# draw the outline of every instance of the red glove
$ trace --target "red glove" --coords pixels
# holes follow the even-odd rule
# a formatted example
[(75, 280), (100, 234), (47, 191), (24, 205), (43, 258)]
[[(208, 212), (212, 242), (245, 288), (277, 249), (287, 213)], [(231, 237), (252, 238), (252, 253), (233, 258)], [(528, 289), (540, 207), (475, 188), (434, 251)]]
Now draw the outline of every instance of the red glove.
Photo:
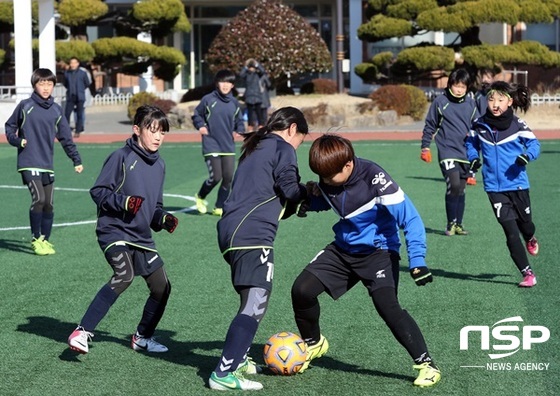
[(420, 158), (425, 162), (429, 163), (432, 161), (432, 157), (431, 152), (429, 148), (424, 148), (421, 150), (421, 154)]
[(126, 205), (126, 210), (134, 215), (136, 215), (140, 208), (144, 200), (144, 198), (139, 196), (130, 196), (127, 198)]
[(172, 234), (176, 228), (178, 224), (178, 218), (177, 218), (171, 214), (166, 214), (164, 217), (162, 227), (167, 231)]

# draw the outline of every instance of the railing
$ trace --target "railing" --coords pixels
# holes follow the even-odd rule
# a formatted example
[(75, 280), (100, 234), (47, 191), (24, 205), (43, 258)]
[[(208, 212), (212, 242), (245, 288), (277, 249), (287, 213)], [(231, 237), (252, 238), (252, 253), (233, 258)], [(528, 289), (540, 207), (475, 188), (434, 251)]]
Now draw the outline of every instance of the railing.
[[(91, 99), (91, 104), (95, 106), (114, 105), (128, 105), (130, 99), (134, 94), (130, 92), (124, 93), (114, 93), (110, 94), (96, 95)], [(545, 93), (541, 95), (535, 94), (531, 94), (531, 104), (535, 106), (551, 104), (560, 104), (560, 93), (554, 94)], [(0, 86), (0, 102), (16, 102), (16, 91), (17, 87), (13, 86)], [(154, 93), (161, 99), (169, 99), (178, 102), (180, 99), (180, 93), (172, 90), (168, 91)], [(56, 102), (61, 104), (65, 99), (65, 89), (61, 84), (57, 84), (53, 92), (53, 96)], [(444, 90), (432, 90), (425, 92), (426, 96), (432, 100)], [(23, 87), (20, 91), (31, 91), (31, 87)]]
[(537, 106), (545, 104), (556, 104), (560, 103), (560, 94), (553, 94), (555, 95), (547, 94), (546, 93), (542, 95), (536, 94), (532, 94), (531, 97), (531, 103), (533, 106)]

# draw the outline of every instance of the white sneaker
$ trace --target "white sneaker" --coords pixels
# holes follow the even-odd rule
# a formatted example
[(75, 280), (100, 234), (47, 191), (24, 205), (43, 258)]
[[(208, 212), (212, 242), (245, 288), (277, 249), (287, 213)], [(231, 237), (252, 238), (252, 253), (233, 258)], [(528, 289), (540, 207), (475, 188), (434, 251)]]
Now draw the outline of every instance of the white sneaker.
[(78, 352), (83, 354), (88, 353), (89, 349), (88, 342), (92, 341), (93, 333), (86, 331), (83, 327), (79, 326), (71, 333), (68, 339), (68, 344), (71, 349)]
[(141, 336), (137, 334), (132, 335), (131, 344), (132, 349), (136, 351), (141, 351), (157, 353), (167, 352), (168, 348), (162, 344), (156, 341), (153, 337), (147, 338)]

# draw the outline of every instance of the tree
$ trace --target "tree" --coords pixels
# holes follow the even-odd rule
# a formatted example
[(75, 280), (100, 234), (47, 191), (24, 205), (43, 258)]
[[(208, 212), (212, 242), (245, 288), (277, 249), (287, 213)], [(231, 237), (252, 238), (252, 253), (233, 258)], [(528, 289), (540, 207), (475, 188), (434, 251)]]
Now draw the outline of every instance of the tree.
[(71, 36), (72, 38), (87, 41), (86, 29), (88, 25), (95, 25), (97, 20), (108, 12), (108, 7), (102, 0), (61, 0), (58, 5), (58, 11), (60, 15), (60, 24), (70, 27)]
[[(533, 64), (547, 67), (560, 66), (559, 54), (537, 43), (531, 43), (508, 49), (507, 46), (482, 44), (479, 35), (481, 24), (496, 22), (515, 26), (518, 22), (533, 23), (552, 23), (560, 14), (560, 0), (368, 0), (366, 14), (369, 20), (358, 28), (358, 36), (362, 41), (375, 42), (395, 37), (414, 36), (430, 31), (440, 31), (457, 34), (457, 38), (450, 48), (438, 49), (431, 43), (421, 43), (418, 47), (405, 50), (393, 57), (388, 66), (389, 72), (394, 80), (412, 80), (440, 76), (431, 72), (435, 70), (450, 71), (459, 63), (472, 70), (484, 67), (500, 68), (505, 64)], [(355, 72), (369, 82), (377, 81), (384, 76), (376, 69), (380, 66), (373, 60), (364, 64), (356, 65)], [(513, 54), (517, 48), (521, 52)]]
[(332, 57), (325, 43), (317, 31), (298, 14), (279, 0), (257, 0), (223, 27), (212, 43), (205, 58), (211, 70), (215, 72), (220, 69), (227, 68), (237, 72), (248, 58), (253, 58), (260, 62), (271, 77), (277, 81), (284, 79), (289, 75), (307, 72), (324, 72), (332, 69)]
[[(69, 26), (85, 30), (86, 25), (97, 24), (107, 22), (113, 23), (116, 30), (120, 37), (102, 38), (91, 43), (94, 51), (93, 61), (103, 67), (110, 77), (118, 72), (136, 76), (147, 71), (149, 66), (153, 66), (155, 76), (166, 81), (170, 81), (178, 74), (180, 66), (186, 63), (186, 58), (181, 51), (164, 45), (164, 38), (171, 33), (177, 31), (190, 32), (191, 26), (186, 14), (181, 0), (145, 0), (135, 3), (130, 9), (107, 13), (107, 6), (100, 0), (63, 0), (58, 8), (61, 15), (60, 21)], [(135, 38), (142, 32), (150, 34), (155, 44), (144, 43)], [(82, 4), (87, 1), (87, 6)], [(77, 50), (83, 50), (80, 46)]]

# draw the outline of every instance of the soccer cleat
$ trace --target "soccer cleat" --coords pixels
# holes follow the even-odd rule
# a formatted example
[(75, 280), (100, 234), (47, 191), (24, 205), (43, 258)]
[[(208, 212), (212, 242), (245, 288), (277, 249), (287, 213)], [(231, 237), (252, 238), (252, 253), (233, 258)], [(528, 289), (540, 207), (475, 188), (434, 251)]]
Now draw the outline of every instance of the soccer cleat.
[(526, 244), (527, 251), (528, 251), (530, 255), (536, 256), (538, 254), (539, 250), (539, 245), (537, 239), (533, 236)]
[(447, 225), (445, 233), (445, 235), (450, 236), (456, 235), (455, 234), (455, 223), (453, 222), (449, 222)]
[(429, 387), (435, 385), (441, 378), (441, 373), (439, 369), (434, 365), (430, 362), (425, 362), (418, 365), (414, 365), (413, 368), (420, 371), (416, 379), (413, 383), (415, 386), (422, 387)]
[(214, 208), (212, 212), (212, 215), (219, 216), (221, 217), (223, 214), (223, 209), (221, 208)]
[(195, 196), (195, 201), (196, 207), (199, 213), (202, 214), (206, 214), (207, 212), (207, 208), (208, 202), (202, 198), (199, 197), (197, 193)]
[(35, 254), (41, 256), (51, 254), (47, 249), (44, 244), (42, 237), (38, 238), (33, 238), (31, 242), (31, 246)]
[(263, 389), (263, 385), (258, 382), (245, 379), (241, 374), (237, 372), (231, 373), (227, 373), (226, 377), (218, 377), (214, 371), (212, 373), (209, 380), (209, 386), (211, 389), (224, 391), (231, 390), (259, 390)]
[(517, 285), (520, 287), (525, 287), (527, 288), (535, 286), (537, 284), (537, 280), (535, 274), (531, 271), (533, 270), (528, 270), (525, 274), (523, 279), (524, 280)]
[(468, 235), (468, 231), (467, 231), (463, 228), (462, 224), (459, 224), (455, 223), (454, 225), (455, 235)]
[(68, 344), (71, 349), (77, 352), (84, 354), (88, 353), (89, 349), (89, 345), (88, 342), (91, 342), (93, 337), (93, 333), (86, 331), (83, 327), (79, 326), (71, 333), (68, 339)]
[(241, 363), (240, 363), (235, 372), (241, 374), (241, 375), (248, 374), (250, 374), (249, 375), (262, 373), (262, 368), (255, 363), (250, 357), (248, 357)]
[(298, 373), (303, 373), (309, 366), (312, 360), (319, 358), (326, 354), (329, 348), (329, 344), (326, 338), (322, 334), (319, 340), (320, 341), (313, 345), (307, 345), (307, 356), (306, 360), (302, 366)]
[(131, 340), (131, 346), (133, 350), (138, 351), (143, 351), (147, 352), (160, 353), (167, 352), (168, 348), (162, 344), (156, 341), (153, 337), (149, 338), (144, 337), (137, 334), (133, 334)]
[(54, 245), (47, 240), (43, 237), (40, 238), (43, 238), (42, 240), (45, 252), (48, 252), (45, 254), (55, 254), (56, 252), (54, 248)]

